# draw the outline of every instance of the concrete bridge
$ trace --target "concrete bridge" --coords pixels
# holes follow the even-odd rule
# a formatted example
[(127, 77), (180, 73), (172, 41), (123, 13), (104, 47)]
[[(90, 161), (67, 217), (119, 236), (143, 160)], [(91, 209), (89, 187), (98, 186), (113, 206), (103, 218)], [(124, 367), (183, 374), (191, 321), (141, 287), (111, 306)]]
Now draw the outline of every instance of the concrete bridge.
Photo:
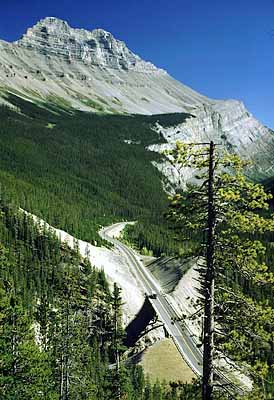
[[(167, 334), (171, 337), (178, 350), (185, 361), (197, 376), (202, 376), (203, 370), (202, 366), (203, 356), (201, 349), (197, 345), (195, 337), (189, 329), (188, 326), (180, 321), (176, 312), (159, 286), (153, 277), (142, 264), (139, 260), (134, 251), (121, 242), (111, 236), (112, 229), (122, 224), (118, 224), (102, 229), (100, 232), (101, 237), (110, 242), (124, 255), (143, 288), (145, 295), (145, 300), (142, 307), (139, 312), (131, 322), (126, 329), (126, 334), (125, 344), (129, 347), (133, 346), (139, 338), (143, 336), (143, 333), (155, 328), (149, 324), (154, 325), (159, 318)], [(215, 369), (215, 378), (222, 387), (230, 393), (243, 395), (247, 390), (237, 386), (220, 371)]]
[(164, 328), (164, 324), (160, 322), (153, 306), (148, 296), (146, 296), (142, 307), (139, 312), (126, 328), (126, 337), (123, 343), (128, 347), (133, 347), (139, 339), (141, 339), (145, 335), (151, 331), (157, 328), (162, 327)]

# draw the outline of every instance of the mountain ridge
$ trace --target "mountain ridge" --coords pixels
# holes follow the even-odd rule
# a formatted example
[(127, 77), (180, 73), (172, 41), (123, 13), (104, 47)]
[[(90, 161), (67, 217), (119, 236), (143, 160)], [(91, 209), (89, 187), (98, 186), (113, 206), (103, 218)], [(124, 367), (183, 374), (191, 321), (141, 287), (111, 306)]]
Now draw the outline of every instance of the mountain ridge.
[[(21, 39), (12, 43), (21, 46), (31, 48), (47, 46), (46, 52), (66, 56), (70, 61), (73, 59), (81, 60), (89, 64), (102, 65), (117, 69), (121, 68), (127, 70), (132, 69), (143, 72), (148, 72), (166, 73), (165, 71), (157, 68), (151, 63), (143, 60), (128, 49), (124, 42), (116, 39), (111, 33), (101, 28), (97, 28), (90, 31), (85, 29), (73, 28), (65, 21), (54, 17), (46, 17), (30, 28), (26, 32)], [(58, 37), (58, 45), (56, 50), (54, 38)]]
[(98, 111), (126, 113), (153, 114), (175, 112), (190, 112), (205, 103), (210, 104), (211, 100), (173, 79), (169, 74), (131, 52), (123, 42), (114, 38), (112, 34), (101, 29), (96, 29), (92, 31), (70, 28), (66, 22), (49, 16), (31, 27), (22, 38), (12, 43), (0, 41), (0, 85), (3, 90), (15, 90), (28, 95), (32, 99), (46, 101), (51, 94), (66, 99), (72, 107), (86, 111)]
[(179, 134), (163, 135), (168, 142), (173, 143), (177, 140), (199, 141), (212, 139), (221, 140), (225, 147), (255, 161), (259, 166), (252, 175), (258, 179), (271, 178), (274, 174), (274, 167), (271, 155), (274, 151), (274, 132), (264, 126), (247, 111), (242, 102), (235, 100), (214, 100), (202, 95), (172, 78), (168, 73), (145, 61), (128, 49), (125, 43), (114, 38), (112, 34), (100, 28), (92, 31), (76, 28), (71, 28), (67, 22), (54, 17), (48, 17), (41, 20), (26, 32), (21, 39), (12, 43), (0, 41), (0, 101), (10, 104), (9, 99), (12, 94), (44, 107), (53, 104), (68, 110), (76, 109), (95, 113), (116, 114), (140, 114), (149, 115), (171, 113), (187, 113), (193, 116), (175, 130)]

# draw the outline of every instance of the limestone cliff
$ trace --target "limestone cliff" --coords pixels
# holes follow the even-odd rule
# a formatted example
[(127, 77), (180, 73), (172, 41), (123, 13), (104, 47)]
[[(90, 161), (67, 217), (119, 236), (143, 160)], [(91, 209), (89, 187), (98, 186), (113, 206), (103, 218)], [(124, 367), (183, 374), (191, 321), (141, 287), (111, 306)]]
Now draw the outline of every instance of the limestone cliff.
[(153, 72), (166, 73), (162, 70), (158, 70), (153, 64), (144, 61), (139, 57), (131, 52), (122, 41), (116, 40), (112, 34), (102, 29), (96, 29), (92, 31), (88, 31), (83, 29), (74, 29), (69, 26), (67, 22), (61, 20), (53, 17), (47, 17), (36, 24), (33, 28), (29, 28), (21, 40), (15, 42), (19, 46), (34, 50), (42, 54), (61, 56), (68, 61), (81, 61), (85, 63), (115, 69), (129, 70), (130, 69), (145, 73)]
[[(150, 146), (149, 149), (160, 152), (166, 148), (172, 148), (176, 141), (191, 142), (208, 142), (212, 140), (216, 143), (222, 144), (229, 151), (237, 153), (243, 158), (249, 159), (252, 163), (247, 172), (250, 177), (258, 181), (266, 179), (274, 176), (274, 164), (273, 160), (274, 148), (274, 132), (263, 125), (258, 121), (247, 111), (242, 102), (234, 100), (228, 100), (209, 105), (205, 105), (198, 110), (195, 116), (189, 118), (183, 123), (176, 126), (165, 128), (158, 124), (154, 127), (166, 140), (168, 144)], [(174, 185), (180, 184), (178, 172), (167, 161), (156, 165), (167, 177), (166, 190), (170, 191)], [(183, 178), (181, 184), (184, 185), (185, 181), (191, 177), (192, 173), (189, 169), (184, 169), (180, 175)]]
[[(274, 175), (272, 156), (274, 149), (274, 136), (272, 131), (261, 124), (247, 111), (241, 102), (234, 100), (212, 100), (196, 92), (172, 78), (167, 72), (142, 59), (127, 48), (124, 42), (116, 39), (112, 34), (101, 29), (88, 30), (71, 28), (66, 22), (54, 17), (47, 17), (28, 29), (21, 39), (13, 43), (0, 41), (0, 101), (8, 103), (8, 92), (45, 106), (49, 102), (67, 108), (71, 107), (91, 112), (155, 114), (177, 112), (187, 112), (193, 116), (177, 127), (163, 128), (158, 125), (155, 129), (162, 133), (170, 147), (176, 140), (199, 141), (213, 140), (222, 143), (228, 148), (250, 158), (255, 162), (249, 174), (258, 179), (270, 178)], [(168, 177), (171, 184), (177, 181), (176, 173), (167, 162), (158, 166)], [(154, 146), (152, 149), (161, 149)]]
[(171, 78), (164, 70), (156, 68), (152, 63), (144, 61), (128, 49), (124, 43), (114, 38), (112, 34), (101, 29), (96, 29), (91, 31), (71, 28), (66, 22), (56, 18), (49, 17), (40, 21), (33, 27), (28, 29), (25, 35), (17, 42), (9, 43), (0, 40), (0, 86), (3, 92), (9, 90), (35, 101), (41, 101), (65, 99), (66, 103), (76, 108), (89, 111), (122, 112), (149, 114), (186, 111), (193, 111), (202, 104), (212, 101)]

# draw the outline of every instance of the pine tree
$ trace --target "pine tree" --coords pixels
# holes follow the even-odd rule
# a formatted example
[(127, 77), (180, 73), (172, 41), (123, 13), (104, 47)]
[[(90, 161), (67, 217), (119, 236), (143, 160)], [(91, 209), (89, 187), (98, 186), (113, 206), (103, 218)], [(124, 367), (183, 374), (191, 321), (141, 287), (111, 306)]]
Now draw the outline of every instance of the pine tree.
[(158, 380), (154, 383), (152, 393), (153, 399), (158, 400), (163, 400), (163, 391), (160, 383)]
[(57, 399), (54, 389), (51, 382), (51, 372), (48, 366), (48, 359), (46, 353), (42, 352), (34, 340), (34, 334), (30, 316), (24, 310), (18, 298), (16, 299), (13, 294), (8, 294), (1, 287), (1, 315), (0, 328), (1, 332), (0, 347), (0, 352), (2, 356), (0, 367), (0, 392), (3, 398), (16, 400), (39, 399)]
[(144, 392), (143, 397), (144, 400), (153, 400), (153, 396), (152, 387), (149, 377), (146, 377), (145, 384)]
[(144, 389), (145, 381), (143, 370), (141, 366), (139, 365), (134, 365), (129, 369), (133, 390), (133, 400), (137, 400), (142, 399)]
[[(243, 292), (246, 284), (254, 288), (273, 285), (273, 274), (269, 272), (265, 260), (266, 247), (263, 242), (265, 233), (274, 231), (274, 217), (261, 214), (259, 210), (267, 212), (271, 195), (266, 194), (262, 185), (253, 183), (244, 176), (244, 168), (248, 164), (235, 155), (217, 154), (213, 143), (207, 148), (198, 149), (188, 144), (177, 143), (174, 151), (166, 152), (179, 169), (190, 167), (201, 172), (195, 176), (196, 182), (187, 185), (187, 189), (171, 197), (168, 218), (172, 222), (178, 238), (192, 242), (192, 255), (199, 257), (199, 270), (201, 279), (204, 313), (204, 351), (203, 400), (213, 399), (213, 357), (228, 356), (236, 361), (248, 361), (254, 373), (259, 354), (252, 359), (247, 355), (265, 346), (269, 350), (271, 340), (271, 330), (274, 323), (273, 310), (265, 300), (261, 305), (251, 295), (250, 289), (247, 293)], [(268, 368), (264, 360), (262, 365), (256, 372), (261, 378)], [(214, 287), (215, 283), (218, 289), (215, 296)]]
[(115, 282), (111, 299), (112, 311), (113, 320), (111, 332), (112, 338), (111, 351), (114, 356), (115, 369), (112, 375), (112, 391), (113, 399), (120, 399), (124, 398), (125, 393), (129, 392), (129, 379), (128, 374), (124, 367), (121, 364), (121, 355), (125, 348), (123, 344), (124, 335), (125, 335), (124, 331), (122, 327), (122, 303), (121, 290)]

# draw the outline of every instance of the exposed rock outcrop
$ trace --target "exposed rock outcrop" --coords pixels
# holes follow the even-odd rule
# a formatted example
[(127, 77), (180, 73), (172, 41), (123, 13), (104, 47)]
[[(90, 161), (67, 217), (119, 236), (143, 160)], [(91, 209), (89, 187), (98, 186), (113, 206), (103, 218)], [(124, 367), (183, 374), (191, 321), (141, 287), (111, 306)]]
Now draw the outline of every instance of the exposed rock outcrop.
[(13, 43), (0, 41), (0, 84), (2, 91), (13, 91), (36, 101), (47, 101), (49, 97), (65, 98), (72, 107), (89, 111), (122, 112), (149, 114), (184, 111), (189, 112), (195, 109), (204, 103), (210, 103), (210, 100), (171, 78), (164, 70), (156, 68), (152, 63), (144, 61), (138, 56), (131, 52), (122, 41), (115, 39), (112, 34), (101, 29), (96, 29), (92, 31), (71, 28), (66, 22), (56, 18), (49, 17), (40, 21), (33, 27), (28, 29), (26, 34), (19, 40)]
[[(212, 140), (216, 143), (222, 144), (224, 148), (236, 153), (242, 157), (250, 160), (252, 164), (247, 172), (249, 176), (256, 180), (263, 180), (274, 176), (274, 164), (273, 160), (274, 148), (274, 132), (263, 125), (258, 121), (247, 111), (242, 102), (234, 100), (228, 100), (209, 105), (205, 105), (196, 112), (196, 116), (188, 118), (184, 123), (173, 127), (165, 128), (156, 123), (155, 129), (167, 140), (167, 144), (161, 145), (153, 145), (149, 147), (151, 150), (160, 152), (167, 148), (172, 148), (177, 141), (196, 143), (208, 142)], [(179, 175), (176, 169), (168, 162), (155, 165), (169, 178), (165, 188), (169, 191), (178, 184), (184, 185), (185, 181), (191, 177), (192, 173), (190, 169), (181, 170), (180, 177), (184, 177), (179, 183)]]
[(115, 69), (129, 70), (130, 69), (145, 73), (153, 72), (166, 73), (162, 70), (158, 70), (153, 64), (144, 61), (139, 57), (130, 51), (123, 42), (115, 39), (112, 34), (102, 29), (96, 29), (92, 31), (88, 31), (83, 29), (74, 29), (69, 26), (68, 23), (57, 18), (52, 17), (48, 17), (38, 22), (34, 27), (28, 29), (26, 33), (21, 40), (17, 41), (16, 44), (21, 47), (25, 47), (36, 51), (42, 54), (51, 54), (64, 57), (68, 61), (81, 61), (85, 63)]
[[(62, 107), (71, 107), (92, 112), (156, 114), (160, 113), (185, 112), (193, 115), (179, 126), (169, 128), (155, 127), (166, 139), (170, 147), (176, 140), (201, 141), (213, 140), (222, 143), (228, 148), (252, 159), (255, 163), (249, 174), (257, 179), (273, 177), (274, 171), (272, 156), (274, 148), (273, 132), (261, 124), (249, 114), (242, 103), (235, 100), (212, 100), (194, 91), (175, 80), (163, 70), (159, 69), (149, 62), (143, 60), (128, 49), (124, 42), (114, 38), (112, 34), (101, 29), (96, 29), (91, 31), (71, 28), (66, 22), (54, 17), (47, 17), (28, 29), (21, 39), (13, 43), (0, 41), (0, 101), (8, 103), (8, 92), (40, 104), (50, 102)], [(169, 179), (165, 186), (168, 190), (178, 182), (178, 176), (168, 162), (157, 166)], [(152, 150), (161, 150), (162, 147), (153, 146)], [(186, 177), (189, 172), (185, 171)]]

